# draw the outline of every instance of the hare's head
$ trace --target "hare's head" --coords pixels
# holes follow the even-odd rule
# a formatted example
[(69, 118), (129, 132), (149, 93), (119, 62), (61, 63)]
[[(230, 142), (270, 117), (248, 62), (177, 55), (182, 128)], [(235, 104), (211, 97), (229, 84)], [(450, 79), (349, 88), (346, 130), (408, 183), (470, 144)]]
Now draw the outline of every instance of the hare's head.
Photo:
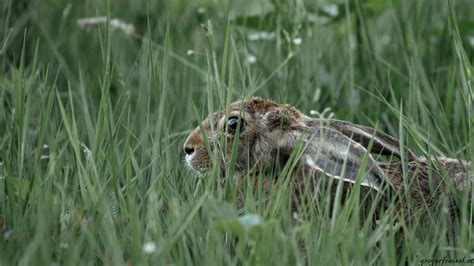
[[(248, 171), (259, 171), (267, 167), (283, 166), (291, 156), (296, 159), (298, 164), (303, 167), (303, 173), (315, 173), (319, 176), (327, 176), (355, 183), (358, 176), (364, 176), (359, 180), (361, 184), (378, 189), (385, 175), (367, 150), (371, 146), (370, 153), (393, 155), (400, 158), (400, 149), (398, 141), (392, 137), (368, 127), (361, 126), (338, 120), (314, 119), (305, 115), (293, 107), (285, 104), (278, 104), (272, 101), (259, 98), (253, 98), (232, 103), (227, 113), (223, 110), (215, 113), (206, 118), (188, 137), (184, 145), (184, 150), (186, 154), (186, 161), (189, 167), (199, 172), (205, 172), (211, 168), (213, 162), (219, 159), (222, 173), (231, 162), (238, 175)], [(407, 158), (415, 158), (412, 153), (408, 151)], [(362, 167), (365, 174), (358, 175)]]
[[(214, 160), (221, 160), (224, 168), (230, 161), (235, 162), (235, 170), (239, 172), (262, 167), (275, 164), (277, 149), (283, 137), (283, 132), (288, 132), (297, 128), (303, 116), (299, 111), (288, 105), (281, 105), (269, 100), (258, 98), (253, 98), (246, 100), (234, 102), (230, 106), (228, 114), (223, 110), (217, 112), (206, 118), (188, 137), (184, 145), (187, 165), (199, 172), (204, 172), (210, 169)], [(211, 160), (211, 154), (217, 157)]]

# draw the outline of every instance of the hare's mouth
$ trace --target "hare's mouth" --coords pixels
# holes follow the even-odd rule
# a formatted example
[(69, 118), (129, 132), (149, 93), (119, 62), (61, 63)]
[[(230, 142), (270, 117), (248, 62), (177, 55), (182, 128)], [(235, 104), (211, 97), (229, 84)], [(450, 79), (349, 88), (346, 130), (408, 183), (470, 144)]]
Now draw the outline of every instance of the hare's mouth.
[(209, 169), (208, 163), (202, 161), (196, 160), (194, 153), (193, 155), (186, 155), (185, 158), (186, 164), (188, 168), (201, 175), (207, 172)]

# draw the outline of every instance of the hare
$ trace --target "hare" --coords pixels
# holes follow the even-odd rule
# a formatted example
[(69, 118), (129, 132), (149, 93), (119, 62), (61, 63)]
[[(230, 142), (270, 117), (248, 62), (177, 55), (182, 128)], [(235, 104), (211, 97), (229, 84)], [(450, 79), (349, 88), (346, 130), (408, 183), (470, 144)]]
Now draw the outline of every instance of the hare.
[[(210, 154), (215, 152), (222, 161), (222, 173), (227, 164), (235, 161), (235, 173), (234, 180), (237, 182), (250, 171), (258, 172), (268, 167), (281, 167), (286, 164), (294, 152), (299, 167), (296, 174), (300, 176), (299, 180), (306, 178), (331, 178), (358, 185), (379, 194), (394, 191), (399, 194), (408, 193), (417, 205), (428, 205), (428, 208), (434, 208), (438, 202), (437, 198), (447, 189), (446, 182), (451, 182), (454, 188), (460, 192), (470, 189), (471, 176), (467, 177), (471, 163), (443, 157), (438, 157), (431, 160), (417, 156), (406, 147), (403, 155), (398, 139), (372, 128), (338, 120), (313, 119), (305, 115), (292, 106), (255, 97), (249, 99), (232, 103), (226, 116), (225, 110), (219, 111), (208, 117), (187, 137), (184, 145), (185, 159), (190, 168), (201, 173), (208, 171), (213, 166)], [(389, 157), (390, 160), (380, 160), (381, 156)], [(407, 162), (404, 167), (401, 161), (402, 157)]]

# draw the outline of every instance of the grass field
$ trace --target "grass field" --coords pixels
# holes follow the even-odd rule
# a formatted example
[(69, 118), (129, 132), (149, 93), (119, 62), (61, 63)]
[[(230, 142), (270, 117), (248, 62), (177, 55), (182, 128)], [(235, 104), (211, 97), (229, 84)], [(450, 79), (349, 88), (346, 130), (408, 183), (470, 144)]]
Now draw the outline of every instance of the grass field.
[[(273, 192), (266, 208), (257, 187), (249, 187), (244, 208), (238, 209), (235, 203), (235, 186), (221, 187), (219, 176), (211, 175), (199, 178), (184, 166), (182, 146), (187, 135), (206, 115), (234, 100), (252, 96), (259, 96), (291, 104), (308, 115), (312, 110), (363, 125), (374, 126), (401, 139), (406, 146), (422, 156), (441, 155), (468, 160), (474, 157), (473, 61), (474, 57), (474, 0), (433, 0), (269, 1), (224, 1), (31, 0), (3, 0), (0, 7), (0, 265), (140, 265), (144, 264), (163, 265), (296, 265), (337, 264), (364, 265), (370, 263), (394, 265), (403, 262), (421, 264), (431, 259), (469, 259), (474, 257), (473, 204), (466, 204), (467, 195), (457, 195), (461, 213), (460, 222), (452, 226), (444, 208), (427, 214), (426, 225), (395, 222), (391, 213), (383, 214), (380, 224), (374, 228), (359, 214), (360, 202), (354, 199), (334, 213), (327, 209), (309, 209), (293, 217), (288, 202), (288, 190), (283, 187)], [(394, 226), (401, 229), (406, 240), (398, 247)], [(92, 17), (103, 17), (110, 19), (82, 20)]]

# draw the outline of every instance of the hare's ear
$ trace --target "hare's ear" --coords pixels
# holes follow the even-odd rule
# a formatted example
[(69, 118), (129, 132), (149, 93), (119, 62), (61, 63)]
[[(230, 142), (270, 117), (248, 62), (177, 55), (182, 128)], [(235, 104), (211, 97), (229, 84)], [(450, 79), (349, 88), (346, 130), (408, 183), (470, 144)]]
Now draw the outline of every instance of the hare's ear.
[[(348, 137), (359, 143), (366, 148), (372, 143), (371, 152), (373, 153), (385, 155), (393, 155), (401, 158), (401, 153), (400, 144), (398, 140), (391, 136), (385, 133), (381, 132), (369, 127), (353, 124), (349, 122), (345, 121), (337, 120), (327, 120), (329, 121), (320, 123), (326, 123), (327, 127), (328, 126), (335, 129), (343, 134)], [(405, 147), (406, 155), (408, 160), (413, 160), (417, 158), (412, 151)]]
[[(310, 129), (310, 134), (305, 138), (306, 147), (302, 156), (302, 161), (305, 166), (320, 174), (342, 180), (346, 182), (356, 183), (359, 181), (361, 185), (369, 187), (379, 191), (382, 189), (383, 182), (386, 180), (384, 173), (370, 154), (363, 146), (336, 130), (328, 127), (315, 127)], [(357, 180), (360, 171), (361, 175), (360, 180)]]
[(299, 124), (301, 113), (293, 107), (288, 105), (281, 105), (276, 107), (271, 110), (267, 111), (264, 116), (264, 123), (266, 127), (270, 130), (281, 128), (279, 129), (288, 129), (293, 128)]

